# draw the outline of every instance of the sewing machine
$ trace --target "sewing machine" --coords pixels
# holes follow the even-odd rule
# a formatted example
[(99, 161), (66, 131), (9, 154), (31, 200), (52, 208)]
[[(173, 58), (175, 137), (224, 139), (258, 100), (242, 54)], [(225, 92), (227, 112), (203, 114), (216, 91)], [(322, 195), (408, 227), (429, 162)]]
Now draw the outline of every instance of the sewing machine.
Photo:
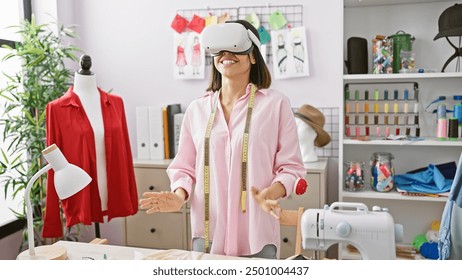
[(381, 260), (392, 259), (396, 259), (395, 242), (395, 227), (393, 218), (390, 214), (379, 207), (374, 206), (373, 211), (369, 211), (367, 206), (363, 203), (335, 202), (330, 207), (327, 205), (322, 209), (309, 209), (304, 212), (301, 219), (301, 223), (302, 245), (304, 249), (325, 251), (332, 245), (338, 243), (348, 243), (356, 247), (364, 259)]

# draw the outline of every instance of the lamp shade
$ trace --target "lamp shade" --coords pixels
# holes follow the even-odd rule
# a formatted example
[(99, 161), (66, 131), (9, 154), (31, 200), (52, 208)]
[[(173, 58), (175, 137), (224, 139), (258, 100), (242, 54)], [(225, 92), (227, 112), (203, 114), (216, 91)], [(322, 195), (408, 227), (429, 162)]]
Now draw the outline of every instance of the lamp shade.
[(54, 171), (54, 179), (55, 187), (57, 194), (60, 199), (65, 199), (77, 193), (90, 183), (91, 178), (85, 171), (78, 167), (68, 162), (58, 147), (54, 144), (43, 150), (42, 153)]

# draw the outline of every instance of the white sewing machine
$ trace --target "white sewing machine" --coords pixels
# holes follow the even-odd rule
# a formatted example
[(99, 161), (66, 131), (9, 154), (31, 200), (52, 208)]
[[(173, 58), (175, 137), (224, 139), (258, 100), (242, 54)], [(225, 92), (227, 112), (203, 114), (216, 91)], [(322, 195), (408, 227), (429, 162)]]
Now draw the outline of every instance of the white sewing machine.
[[(336, 202), (329, 207), (327, 204), (323, 209), (309, 209), (304, 212), (301, 219), (301, 223), (302, 245), (304, 249), (326, 251), (331, 245), (339, 243), (348, 243), (356, 247), (364, 259), (381, 260), (396, 259), (395, 242), (395, 227), (393, 218), (388, 212), (380, 210), (380, 207), (374, 207), (374, 211), (369, 211), (367, 206), (362, 203)], [(335, 209), (340, 207), (344, 209)], [(351, 208), (346, 211), (345, 208)]]

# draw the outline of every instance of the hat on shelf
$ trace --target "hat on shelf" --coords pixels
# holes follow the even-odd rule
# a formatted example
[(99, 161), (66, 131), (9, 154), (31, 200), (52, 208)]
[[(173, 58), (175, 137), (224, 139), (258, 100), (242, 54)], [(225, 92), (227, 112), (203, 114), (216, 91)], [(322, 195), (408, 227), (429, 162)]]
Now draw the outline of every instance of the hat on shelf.
[(323, 147), (328, 144), (331, 140), (330, 135), (324, 130), (325, 118), (321, 111), (314, 107), (308, 104), (304, 104), (295, 112), (295, 116), (302, 120), (316, 131), (317, 135), (314, 141), (315, 146), (319, 147)]
[(457, 36), (462, 36), (462, 4), (456, 4), (443, 11), (438, 20), (439, 32), (435, 37), (434, 40), (436, 40), (442, 37)]

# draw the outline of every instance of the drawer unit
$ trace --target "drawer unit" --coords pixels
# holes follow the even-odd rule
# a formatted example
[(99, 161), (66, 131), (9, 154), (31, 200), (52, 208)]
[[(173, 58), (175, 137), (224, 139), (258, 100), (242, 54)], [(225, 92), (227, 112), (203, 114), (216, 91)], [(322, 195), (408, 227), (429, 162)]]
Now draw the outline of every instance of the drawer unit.
[(127, 246), (163, 249), (182, 249), (186, 248), (184, 241), (184, 236), (186, 236), (186, 229), (182, 213), (168, 213), (152, 214), (148, 215), (143, 211), (141, 211), (137, 214), (126, 219), (127, 235)]

